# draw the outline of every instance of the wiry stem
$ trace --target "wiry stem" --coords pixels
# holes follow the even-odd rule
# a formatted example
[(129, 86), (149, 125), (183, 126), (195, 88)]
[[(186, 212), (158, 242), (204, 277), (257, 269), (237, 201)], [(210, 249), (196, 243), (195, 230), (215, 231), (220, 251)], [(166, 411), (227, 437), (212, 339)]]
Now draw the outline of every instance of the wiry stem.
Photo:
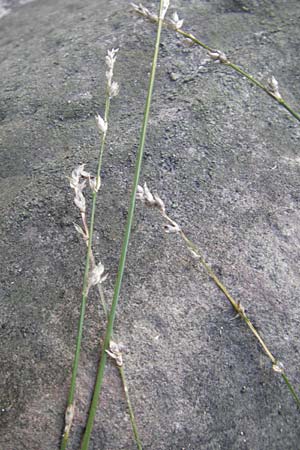
[[(261, 89), (280, 105), (284, 108), (295, 118), (300, 122), (300, 114), (295, 111), (280, 95), (275, 95), (269, 87), (263, 84), (253, 76), (237, 65), (232, 62), (226, 57), (224, 58), (214, 58), (219, 62), (229, 67), (247, 79), (252, 83)], [(209, 54), (213, 55), (217, 52), (225, 56), (222, 52), (219, 51), (212, 48), (195, 37), (193, 34), (183, 30), (181, 27), (177, 27), (172, 20), (166, 21), (163, 22), (163, 25), (169, 29), (171, 29), (181, 35), (187, 39), (191, 42), (203, 48), (209, 52)], [(141, 5), (138, 6), (134, 4), (132, 4), (135, 11), (147, 19), (151, 22), (155, 22), (159, 19), (153, 14), (152, 14), (145, 8)]]
[(116, 312), (126, 260), (128, 246), (131, 232), (135, 206), (135, 200), (137, 188), (141, 170), (145, 141), (150, 109), (158, 56), (163, 17), (163, 10), (166, 5), (166, 0), (160, 0), (160, 5), (158, 26), (154, 53), (150, 77), (147, 97), (141, 133), (139, 147), (137, 155), (134, 178), (125, 232), (122, 247), (116, 283), (110, 312), (98, 370), (95, 387), (85, 431), (81, 446), (81, 450), (87, 450), (89, 443), (94, 421), (99, 398), (101, 392), (107, 356), (107, 352), (109, 345), (111, 339)]
[(206, 272), (229, 301), (237, 313), (244, 321), (252, 333), (258, 341), (266, 354), (270, 360), (274, 371), (280, 373), (284, 381), (291, 393), (296, 403), (298, 408), (300, 408), (300, 399), (286, 374), (286, 373), (282, 364), (279, 360), (276, 359), (269, 349), (267, 345), (247, 315), (244, 308), (240, 302), (235, 301), (226, 288), (203, 258), (198, 248), (194, 244), (193, 242), (188, 239), (185, 233), (181, 229), (180, 234), (188, 248), (194, 252), (195, 256), (200, 265), (204, 268)]
[(226, 288), (203, 258), (198, 248), (194, 244), (186, 235), (181, 229), (179, 233), (189, 249), (193, 251), (193, 255), (197, 260), (198, 263), (204, 268), (206, 272), (229, 301), (232, 306), (240, 317), (244, 320), (261, 345), (264, 351), (269, 358), (271, 360), (272, 364), (276, 364), (276, 359), (270, 351), (250, 320), (247, 316), (243, 307), (240, 303), (235, 301)]
[(123, 366), (118, 366), (119, 371), (123, 386), (124, 392), (126, 399), (130, 418), (133, 432), (135, 440), (138, 450), (142, 450), (142, 444), (139, 435), (136, 423), (133, 409), (129, 395), (128, 387), (126, 378), (124, 368)]
[(296, 403), (298, 408), (300, 408), (300, 399), (288, 378), (281, 362), (274, 357), (267, 345), (247, 315), (244, 308), (239, 301), (237, 302), (230, 294), (227, 289), (204, 259), (199, 249), (187, 236), (179, 225), (167, 215), (164, 203), (157, 194), (152, 195), (145, 182), (144, 187), (139, 186), (138, 191), (137, 198), (143, 201), (146, 205), (157, 208), (162, 216), (168, 223), (163, 227), (167, 233), (174, 233), (180, 236), (188, 249), (199, 265), (203, 267), (208, 276), (213, 280), (216, 285), (223, 293), (239, 316), (243, 319), (246, 324), (260, 344), (266, 354), (272, 363), (272, 367), (275, 372), (280, 373), (284, 381), (291, 393)]

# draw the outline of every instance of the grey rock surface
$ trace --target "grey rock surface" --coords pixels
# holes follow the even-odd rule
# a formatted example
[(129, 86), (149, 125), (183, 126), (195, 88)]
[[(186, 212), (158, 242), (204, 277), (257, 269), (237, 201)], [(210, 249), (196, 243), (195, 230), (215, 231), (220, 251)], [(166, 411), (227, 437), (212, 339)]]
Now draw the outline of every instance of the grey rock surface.
[[(66, 177), (81, 162), (94, 172), (99, 143), (93, 114), (103, 114), (104, 102), (105, 52), (112, 47), (120, 47), (115, 77), (121, 84), (120, 95), (113, 102), (108, 140), (103, 169), (103, 182), (96, 219), (95, 252), (111, 273), (105, 286), (107, 298), (111, 299), (116, 275), (153, 49), (156, 27), (130, 14), (129, 2), (122, 0), (39, 0), (24, 5), (8, 0), (0, 5), (10, 11), (0, 19), (0, 149), (1, 273), (0, 298), (0, 450), (53, 450), (59, 448), (76, 338), (85, 249), (72, 224), (80, 221)], [(182, 46), (182, 39), (164, 30), (141, 181), (160, 194), (172, 216), (199, 247), (229, 290), (243, 305), (275, 355), (282, 361), (291, 380), (298, 389), (300, 385), (299, 352), (300, 347), (299, 200), (299, 123), (270, 98), (228, 68), (211, 62), (203, 50)], [(138, 205), (116, 323), (116, 333), (126, 345), (125, 365), (144, 450), (296, 450), (300, 448), (299, 412), (281, 378), (272, 371), (271, 365), (243, 323), (238, 320), (220, 292), (202, 271), (196, 271), (187, 251), (177, 237), (163, 234), (159, 214)], [(281, 94), (299, 111), (300, 76), (299, 31), (300, 1), (243, 0), (197, 1), (173, 0), (171, 12), (176, 9), (188, 29), (212, 47), (226, 51), (232, 60), (264, 81), (273, 74), (279, 82)], [(90, 446), (91, 450), (130, 450), (135, 448), (118, 373), (111, 361), (106, 368), (105, 382)], [(96, 371), (105, 324), (98, 300), (94, 292), (88, 302), (78, 384), (76, 412), (69, 449), (79, 448)], [(146, 2), (145, 6), (155, 10), (159, 2)]]

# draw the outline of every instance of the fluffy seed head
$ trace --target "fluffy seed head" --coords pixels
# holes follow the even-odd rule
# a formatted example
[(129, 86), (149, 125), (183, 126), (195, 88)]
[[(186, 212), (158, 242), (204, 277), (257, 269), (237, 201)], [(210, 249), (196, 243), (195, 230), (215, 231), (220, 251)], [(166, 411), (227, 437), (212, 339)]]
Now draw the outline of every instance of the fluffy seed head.
[(108, 126), (107, 122), (98, 114), (95, 117), (96, 123), (98, 130), (104, 134), (106, 134)]
[(116, 55), (119, 50), (120, 49), (111, 49), (113, 50), (108, 50), (105, 58), (106, 64), (109, 69), (113, 69), (116, 59)]
[[(116, 59), (116, 55), (119, 49), (111, 49), (113, 50), (108, 50), (107, 55), (105, 59), (108, 69), (106, 72), (107, 84), (109, 89), (111, 88), (112, 82), (114, 66)], [(111, 93), (110, 96), (111, 97), (112, 97)]]
[(99, 264), (95, 266), (93, 270), (91, 271), (89, 279), (89, 287), (99, 284), (103, 283), (107, 278), (108, 274), (103, 275), (105, 270), (104, 265), (100, 262)]
[(112, 98), (118, 95), (119, 91), (119, 84), (117, 82), (113, 81), (112, 81), (111, 85), (109, 87), (109, 94), (110, 98)]
[(115, 360), (116, 364), (120, 367), (123, 365), (123, 361), (122, 354), (123, 345), (124, 344), (120, 343), (119, 344), (111, 340), (109, 344), (109, 348), (106, 352), (111, 358)]
[(279, 84), (275, 77), (273, 76), (267, 80), (268, 82), (268, 89), (271, 94), (276, 98), (279, 100), (282, 99), (282, 98), (279, 91)]
[(154, 206), (159, 208), (162, 213), (165, 213), (165, 207), (164, 203), (160, 197), (156, 193), (152, 194), (146, 183), (144, 183), (144, 187), (138, 186), (136, 195), (136, 199), (140, 200), (146, 203), (147, 206)]
[(181, 29), (184, 21), (182, 20), (184, 19), (179, 19), (177, 12), (174, 12), (171, 19), (169, 19), (168, 24), (169, 27), (175, 30), (177, 30)]

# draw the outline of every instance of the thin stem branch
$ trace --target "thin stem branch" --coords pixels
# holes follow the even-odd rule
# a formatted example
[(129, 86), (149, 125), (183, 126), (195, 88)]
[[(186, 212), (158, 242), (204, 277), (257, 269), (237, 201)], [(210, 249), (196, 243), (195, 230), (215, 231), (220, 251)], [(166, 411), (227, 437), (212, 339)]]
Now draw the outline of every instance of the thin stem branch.
[(258, 341), (266, 354), (270, 360), (274, 371), (280, 373), (284, 381), (292, 395), (295, 402), (298, 408), (300, 408), (300, 399), (296, 392), (287, 375), (284, 369), (282, 364), (276, 359), (269, 349), (267, 345), (247, 315), (244, 308), (240, 302), (235, 301), (226, 288), (216, 275), (209, 265), (206, 262), (202, 256), (201, 253), (197, 247), (186, 235), (181, 229), (179, 233), (190, 251), (192, 251), (194, 256), (196, 257), (199, 264), (204, 268), (206, 272), (229, 301), (230, 303), (237, 313), (244, 321), (252, 333)]
[(142, 444), (139, 435), (135, 419), (133, 408), (130, 400), (127, 381), (126, 378), (124, 368), (123, 366), (118, 366), (119, 371), (123, 386), (124, 392), (126, 398), (129, 414), (133, 432), (135, 440), (138, 450), (142, 450)]
[(144, 187), (139, 186), (137, 198), (141, 200), (148, 206), (157, 208), (162, 216), (167, 222), (164, 226), (165, 231), (168, 233), (175, 233), (181, 237), (190, 252), (197, 262), (198, 266), (202, 266), (207, 274), (226, 297), (236, 312), (244, 321), (261, 346), (265, 353), (271, 361), (273, 370), (278, 373), (280, 373), (284, 381), (291, 393), (296, 403), (298, 408), (300, 408), (300, 399), (286, 374), (282, 363), (272, 354), (267, 345), (247, 315), (243, 306), (233, 298), (227, 289), (204, 259), (200, 250), (187, 236), (182, 229), (166, 212), (165, 204), (156, 193), (153, 196), (145, 182)]
[[(92, 243), (94, 228), (95, 215), (96, 209), (97, 191), (95, 190), (92, 195), (92, 205), (89, 230), (84, 276), (83, 278), (82, 297), (79, 320), (75, 354), (74, 358), (70, 388), (68, 398), (65, 419), (65, 427), (60, 449), (61, 450), (65, 450), (67, 446), (68, 441), (73, 419), (75, 407), (75, 400), (74, 402), (76, 387), (76, 383), (79, 361), (83, 331), (83, 328), (88, 291), (88, 283), (92, 251)], [(97, 186), (100, 181), (100, 176), (102, 164), (102, 160), (106, 138), (106, 131), (102, 136), (97, 169)], [(110, 97), (107, 91), (105, 107), (105, 120), (107, 123), (110, 105)]]
[(135, 201), (138, 183), (140, 175), (144, 150), (145, 141), (150, 109), (158, 56), (161, 31), (162, 27), (162, 13), (164, 1), (160, 0), (160, 8), (158, 26), (154, 53), (150, 77), (147, 97), (142, 127), (141, 131), (139, 147), (137, 155), (135, 171), (127, 220), (120, 258), (118, 271), (113, 298), (110, 312), (98, 370), (96, 382), (86, 427), (81, 446), (81, 450), (87, 450), (88, 448), (94, 421), (99, 398), (101, 392), (107, 356), (107, 352), (112, 335), (117, 306), (122, 282), (132, 225), (135, 207)]
[(239, 302), (235, 301), (226, 288), (203, 258), (198, 248), (194, 244), (186, 235), (181, 229), (180, 234), (189, 249), (192, 250), (197, 258), (198, 263), (204, 268), (206, 272), (216, 285), (222, 292), (229, 301), (232, 306), (237, 313), (246, 323), (249, 328), (255, 336), (261, 345), (264, 351), (269, 358), (271, 360), (272, 364), (276, 364), (276, 359), (270, 351), (265, 343), (246, 314), (244, 308)]
[[(253, 76), (237, 65), (233, 63), (227, 58), (217, 60), (229, 67), (247, 79), (252, 83), (261, 89), (266, 93), (281, 106), (287, 110), (294, 118), (300, 121), (300, 114), (293, 109), (281, 96), (274, 95), (272, 91)], [(166, 27), (174, 31), (193, 42), (195, 44), (205, 49), (211, 54), (217, 51), (195, 37), (193, 34), (175, 26), (170, 22), (164, 20), (163, 25)], [(136, 5), (132, 5), (137, 13), (141, 15), (147, 19), (151, 22), (157, 22), (157, 17), (144, 8), (137, 7)]]
[(230, 67), (238, 73), (245, 77), (251, 82), (255, 85), (257, 86), (265, 92), (273, 99), (284, 108), (299, 121), (300, 121), (300, 114), (299, 114), (294, 110), (290, 107), (290, 106), (282, 97), (278, 97), (273, 94), (269, 89), (254, 77), (250, 74), (245, 71), (240, 67), (233, 63), (229, 61), (228, 62), (224, 64)]
[(290, 382), (288, 378), (285, 373), (282, 373), (281, 375), (285, 382), (293, 397), (297, 405), (298, 409), (300, 409), (300, 400), (294, 388)]

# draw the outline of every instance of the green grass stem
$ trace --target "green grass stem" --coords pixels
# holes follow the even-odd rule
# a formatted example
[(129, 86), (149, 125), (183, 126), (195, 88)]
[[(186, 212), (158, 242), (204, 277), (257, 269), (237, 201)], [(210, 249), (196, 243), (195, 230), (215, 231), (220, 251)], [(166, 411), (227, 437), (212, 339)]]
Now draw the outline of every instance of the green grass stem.
[[(106, 350), (108, 349), (112, 334), (116, 312), (122, 281), (125, 265), (127, 252), (131, 231), (135, 207), (137, 187), (138, 185), (141, 169), (148, 122), (157, 63), (162, 25), (162, 20), (159, 19), (154, 53), (145, 108), (140, 138), (139, 146), (137, 154), (135, 171), (127, 220), (119, 264), (118, 272), (114, 292), (111, 308), (108, 320), (106, 332), (100, 359), (95, 387), (89, 413), (85, 431), (81, 445), (81, 450), (87, 450), (88, 448), (94, 421), (97, 407), (102, 386), (107, 356)], [(161, 16), (164, 0), (160, 0), (159, 18)]]

